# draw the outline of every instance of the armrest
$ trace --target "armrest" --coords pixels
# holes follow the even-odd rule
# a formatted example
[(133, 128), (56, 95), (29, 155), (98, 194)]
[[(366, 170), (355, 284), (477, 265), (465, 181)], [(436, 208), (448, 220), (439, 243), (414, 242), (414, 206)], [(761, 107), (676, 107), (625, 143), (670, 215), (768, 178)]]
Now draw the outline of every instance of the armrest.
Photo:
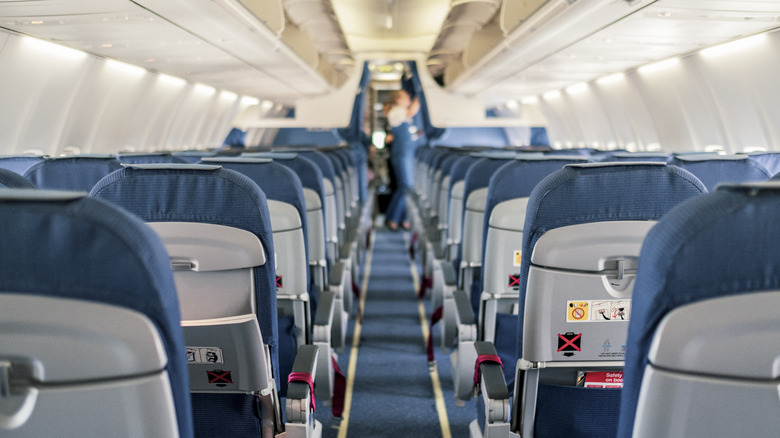
[(319, 301), (313, 323), (314, 326), (313, 331), (313, 338), (314, 342), (325, 342), (325, 338), (322, 336), (327, 336), (327, 342), (329, 342), (335, 309), (335, 294), (328, 291), (323, 291), (319, 297)]
[[(487, 398), (493, 400), (509, 400), (509, 394), (501, 365), (494, 362), (482, 362), (479, 367), (481, 375), (481, 384), (483, 395)], [(497, 356), (497, 352), (493, 343), (481, 341), (477, 341), (475, 345), (478, 356), (489, 355)]]
[(339, 261), (334, 263), (330, 270), (329, 275), (329, 285), (334, 286), (342, 286), (342, 280), (346, 267), (344, 262)]
[[(314, 403), (314, 395), (309, 384), (298, 381), (290, 381), (288, 385), (286, 406), (287, 422), (294, 423), (304, 424), (309, 422), (310, 410), (313, 411)], [(304, 345), (298, 349), (292, 369), (292, 373), (300, 373), (310, 375), (313, 383), (316, 373), (316, 366), (319, 347), (312, 345)]]
[(457, 290), (453, 292), (453, 296), (456, 308), (456, 321), (458, 326), (472, 325), (476, 326), (476, 320), (475, 320), (469, 299), (465, 292), (461, 290)]
[(444, 278), (445, 286), (456, 286), (457, 282), (457, 276), (454, 268), (452, 264), (448, 262), (441, 263), (442, 274)]
[(343, 260), (345, 259), (349, 259), (351, 256), (351, 246), (350, 241), (345, 241), (343, 245), (341, 247), (339, 251), (339, 259)]
[(446, 256), (445, 251), (442, 245), (433, 245), (434, 253), (434, 257), (439, 260), (443, 260)]

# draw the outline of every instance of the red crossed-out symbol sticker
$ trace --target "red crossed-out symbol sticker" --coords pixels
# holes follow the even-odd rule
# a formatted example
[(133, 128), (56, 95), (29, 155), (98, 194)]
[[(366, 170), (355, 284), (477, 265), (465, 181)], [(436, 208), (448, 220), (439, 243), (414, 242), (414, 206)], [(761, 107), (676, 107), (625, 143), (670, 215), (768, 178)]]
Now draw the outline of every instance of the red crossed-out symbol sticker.
[(581, 351), (581, 341), (582, 333), (576, 334), (572, 332), (568, 332), (564, 334), (558, 334), (558, 352), (565, 351)]
[(218, 370), (208, 371), (207, 369), (208, 380), (209, 378), (209, 384), (218, 384), (216, 385), (233, 384), (232, 380), (231, 371)]
[(514, 275), (509, 275), (508, 287), (515, 287), (519, 288), (520, 286), (520, 274)]
[(276, 287), (281, 288), (283, 287), (283, 276), (276, 276)]

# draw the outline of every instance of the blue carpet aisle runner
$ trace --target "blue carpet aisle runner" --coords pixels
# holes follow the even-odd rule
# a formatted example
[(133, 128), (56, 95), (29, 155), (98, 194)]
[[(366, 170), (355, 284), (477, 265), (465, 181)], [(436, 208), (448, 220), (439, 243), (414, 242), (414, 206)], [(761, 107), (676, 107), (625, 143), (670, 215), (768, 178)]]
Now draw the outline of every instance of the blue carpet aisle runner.
[[(449, 358), (437, 351), (438, 370), (441, 375), (443, 395), (451, 427), (444, 434), (439, 421), (433, 387), (427, 364), (419, 311), (404, 233), (377, 231), (374, 244), (371, 268), (366, 297), (365, 311), (359, 343), (351, 404), (348, 417), (341, 426), (348, 433), (339, 435), (340, 420), (329, 418), (330, 408), (318, 408), (317, 417), (323, 424), (323, 437), (458, 437), (468, 437), (468, 422), (477, 415), (472, 401), (463, 408), (455, 408), (449, 373)], [(350, 322), (346, 351), (338, 360), (343, 371), (347, 372), (355, 322)], [(430, 314), (430, 305), (426, 298), (426, 319)], [(434, 338), (438, 343), (438, 331), (434, 330)]]

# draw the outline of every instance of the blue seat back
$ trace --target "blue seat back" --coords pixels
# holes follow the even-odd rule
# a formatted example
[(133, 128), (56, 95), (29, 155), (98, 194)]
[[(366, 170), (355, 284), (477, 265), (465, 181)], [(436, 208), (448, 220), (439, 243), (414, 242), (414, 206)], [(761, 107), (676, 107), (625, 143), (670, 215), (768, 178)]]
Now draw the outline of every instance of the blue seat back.
[(123, 164), (140, 164), (163, 163), (184, 163), (191, 162), (182, 157), (168, 153), (130, 153), (126, 154), (118, 154), (117, 159)]
[(31, 166), (23, 175), (41, 189), (84, 191), (88, 192), (104, 177), (114, 171), (122, 168), (120, 162), (111, 156), (75, 156), (59, 158), (47, 158)]
[(764, 166), (746, 155), (735, 155), (729, 156), (706, 154), (694, 154), (690, 155), (678, 155), (669, 160), (670, 164), (680, 167), (689, 171), (702, 181), (706, 188), (711, 191), (720, 183), (733, 183), (768, 180), (771, 176)]
[(767, 169), (770, 174), (774, 175), (780, 172), (780, 153), (775, 152), (771, 153), (767, 152), (768, 153), (760, 153), (750, 154), (749, 156), (761, 164)]
[(0, 168), (0, 187), (11, 188), (32, 189), (36, 188), (35, 185), (21, 175), (17, 173), (10, 170)]
[(99, 182), (92, 191), (91, 195), (111, 202), (122, 207), (148, 222), (195, 222), (226, 226), (249, 231), (259, 238), (265, 252), (266, 263), (254, 269), (256, 312), (264, 343), (269, 346), (273, 363), (278, 363), (278, 339), (275, 270), (272, 231), (265, 195), (251, 179), (237, 172), (215, 166), (204, 166), (180, 164), (150, 165), (124, 168), (111, 174)]
[[(21, 190), (2, 190), (0, 194), (0, 272), (0, 291), (48, 297), (74, 299), (126, 308), (145, 315), (158, 330), (167, 359), (166, 369), (171, 383), (180, 436), (189, 438), (193, 434), (187, 367), (177, 296), (168, 255), (158, 236), (138, 218), (109, 203), (77, 193)], [(57, 425), (54, 430), (63, 431), (66, 425)], [(134, 362), (128, 356), (125, 363)], [(85, 346), (84, 354), (90, 354)]]
[(44, 156), (26, 155), (19, 155), (17, 156), (0, 156), (0, 168), (9, 170), (21, 175), (34, 164), (44, 160)]
[(667, 162), (669, 158), (668, 154), (661, 152), (620, 152), (609, 155), (610, 156), (602, 161), (606, 161), (633, 162), (640, 161)]
[[(553, 172), (561, 169), (564, 165), (586, 162), (587, 158), (583, 156), (568, 156), (528, 157), (521, 155), (503, 165), (493, 173), (489, 180), (482, 231), (481, 258), (483, 265), (487, 263), (487, 247), (491, 216), (495, 207), (503, 202), (519, 198), (527, 198), (538, 183)], [(485, 281), (484, 277), (480, 276), (475, 281), (471, 296), (472, 308), (477, 316), (480, 302), (480, 297)], [(498, 330), (502, 333), (507, 333), (511, 338), (516, 332), (516, 318), (510, 318), (501, 321)], [(506, 276), (498, 278), (498, 282), (505, 282), (509, 275), (517, 275), (516, 271), (505, 272)], [(520, 243), (513, 249), (518, 251), (521, 247)], [(485, 265), (483, 269), (483, 275), (487, 275), (484, 270), (489, 267)], [(504, 254), (499, 260), (503, 260), (508, 256)], [(508, 374), (514, 370), (505, 369)]]
[[(780, 215), (780, 184), (773, 182), (723, 186), (708, 195), (699, 197), (680, 205), (663, 218), (648, 235), (640, 256), (641, 263), (634, 292), (633, 311), (629, 328), (619, 430), (619, 437), (632, 437), (640, 386), (647, 371), (651, 342), (663, 319), (673, 311), (695, 303), (714, 302), (717, 298), (780, 290), (780, 253), (777, 248), (780, 230), (777, 226)], [(717, 348), (705, 351), (714, 366), (737, 362), (736, 370), (760, 367), (769, 375), (777, 350), (769, 350), (770, 362), (754, 363), (747, 349), (745, 355), (718, 359), (722, 351)], [(743, 330), (753, 316), (745, 312), (734, 315), (743, 321), (743, 329), (733, 329), (714, 339), (717, 345), (727, 346), (727, 336), (737, 335), (738, 344), (743, 346), (748, 338), (749, 349), (767, 351)], [(759, 415), (749, 412), (744, 420), (750, 423), (751, 434), (762, 436), (776, 436), (777, 428), (768, 430)], [(776, 422), (777, 403), (776, 374), (768, 379), (775, 403), (768, 408), (773, 412), (771, 422)], [(723, 400), (731, 412), (742, 411), (740, 404), (749, 404), (750, 400)], [(670, 401), (685, 404), (698, 404), (704, 400), (691, 397), (674, 399), (674, 393), (669, 393)], [(773, 333), (772, 325), (765, 321), (757, 329), (764, 333)], [(726, 376), (730, 387), (736, 391), (741, 379)], [(678, 355), (704, 359), (687, 349), (678, 351)], [(703, 370), (698, 374), (703, 378), (717, 375)], [(748, 384), (757, 387), (761, 380), (753, 377)], [(723, 419), (712, 417), (716, 423)], [(715, 408), (711, 415), (719, 415)]]
[[(706, 192), (700, 181), (687, 171), (660, 163), (594, 163), (569, 165), (549, 175), (536, 186), (529, 197), (523, 231), (522, 259), (520, 268), (516, 357), (532, 361), (554, 361), (565, 365), (565, 361), (613, 361), (623, 357), (620, 351), (606, 359), (599, 359), (602, 344), (606, 338), (621, 344), (628, 322), (624, 316), (606, 325), (594, 321), (575, 327), (555, 315), (568, 313), (568, 300), (602, 300), (609, 296), (623, 300), (630, 298), (633, 274), (623, 277), (619, 260), (616, 268), (607, 268), (609, 259), (597, 260), (603, 250), (605, 257), (617, 256), (629, 266), (636, 263), (631, 261), (639, 252), (638, 238), (643, 237), (651, 224), (681, 202)], [(533, 423), (538, 436), (566, 436), (576, 430), (584, 436), (610, 436), (616, 431), (620, 392), (616, 390), (597, 390), (574, 387), (574, 378), (568, 386), (539, 382)], [(555, 343), (569, 335), (566, 330), (572, 330), (572, 342), (576, 341), (575, 331), (581, 331), (581, 348), (576, 345), (569, 351), (565, 343), (556, 350)], [(546, 251), (537, 251), (537, 242), (545, 239), (546, 246), (552, 243), (548, 235), (561, 239)], [(594, 275), (590, 273), (615, 269), (615, 279), (603, 284), (601, 273)], [(589, 235), (596, 227), (599, 231), (599, 246), (591, 243), (596, 236)], [(551, 305), (551, 312), (540, 312), (535, 308), (540, 305)], [(616, 241), (608, 241), (612, 235), (624, 239), (615, 251)], [(582, 285), (581, 290), (573, 290), (571, 284), (562, 285), (566, 281)], [(523, 412), (528, 416), (530, 406), (523, 406)], [(533, 326), (526, 334), (525, 323)], [(615, 222), (614, 226), (604, 226), (604, 222)], [(534, 300), (533, 308), (527, 307), (529, 300)], [(532, 266), (532, 258), (541, 260)], [(529, 343), (527, 352), (524, 343), (526, 338)], [(532, 290), (529, 285), (532, 279), (535, 283)], [(558, 268), (556, 263), (566, 261)]]

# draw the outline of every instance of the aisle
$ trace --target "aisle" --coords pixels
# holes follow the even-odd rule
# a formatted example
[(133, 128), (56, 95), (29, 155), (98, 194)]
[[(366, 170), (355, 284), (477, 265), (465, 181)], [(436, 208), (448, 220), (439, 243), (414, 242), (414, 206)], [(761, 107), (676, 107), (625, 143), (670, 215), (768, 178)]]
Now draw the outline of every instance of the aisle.
[[(343, 370), (347, 372), (351, 354), (356, 356), (351, 402), (343, 421), (324, 421), (323, 437), (468, 437), (467, 418), (475, 416), (473, 405), (456, 409), (452, 402), (452, 391), (448, 384), (449, 358), (437, 353), (438, 368), (444, 375), (438, 410), (433, 381), (438, 381), (438, 375), (433, 380), (426, 361), (420, 306), (415, 294), (413, 276), (404, 233), (377, 230), (375, 237), (369, 279), (367, 285), (363, 323), (358, 327), (360, 339), (356, 350), (352, 344), (355, 324), (351, 322), (348, 342), (350, 346), (339, 361)], [(450, 431), (453, 413), (455, 417), (454, 430)], [(431, 314), (428, 308), (424, 314)]]

